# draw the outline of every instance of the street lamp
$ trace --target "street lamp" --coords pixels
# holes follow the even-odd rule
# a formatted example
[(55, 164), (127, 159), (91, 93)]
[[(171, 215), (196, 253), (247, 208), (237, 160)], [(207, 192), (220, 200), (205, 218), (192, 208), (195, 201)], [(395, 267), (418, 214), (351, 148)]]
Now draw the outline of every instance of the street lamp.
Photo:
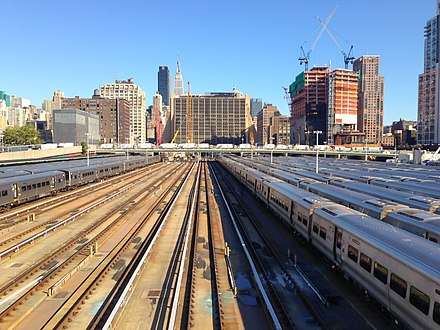
[(365, 137), (365, 161), (368, 161), (367, 150), (368, 149), (367, 144), (367, 140)]
[(89, 136), (93, 135), (92, 134), (88, 132), (86, 132), (85, 135), (86, 135), (87, 145), (87, 166), (90, 166), (90, 160), (89, 156), (90, 152), (89, 140)]
[(316, 134), (316, 173), (320, 172), (319, 171), (318, 158), (319, 160), (319, 147), (318, 149), (319, 144), (318, 140), (319, 136), (319, 134), (322, 134), (323, 132), (318, 130), (317, 131), (313, 131), (314, 134)]

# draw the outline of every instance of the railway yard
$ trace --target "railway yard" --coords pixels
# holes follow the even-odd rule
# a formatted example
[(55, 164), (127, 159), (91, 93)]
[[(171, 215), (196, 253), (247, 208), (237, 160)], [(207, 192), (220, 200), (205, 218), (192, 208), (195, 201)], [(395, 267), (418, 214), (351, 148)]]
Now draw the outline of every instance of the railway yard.
[(84, 160), (59, 161), (41, 164), (0, 167), (0, 329), (372, 329), (440, 329), (440, 168), (435, 167), (340, 159), (320, 158), (317, 172), (314, 157), (289, 157), (237, 156), (225, 154), (212, 159), (199, 158), (178, 162), (163, 161), (159, 156), (104, 157), (91, 159), (87, 166)]

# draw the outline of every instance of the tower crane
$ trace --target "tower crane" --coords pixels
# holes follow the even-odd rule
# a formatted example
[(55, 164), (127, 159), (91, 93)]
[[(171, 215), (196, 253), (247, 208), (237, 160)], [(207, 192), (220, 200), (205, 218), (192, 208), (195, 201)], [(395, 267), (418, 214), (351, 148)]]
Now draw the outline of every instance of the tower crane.
[(348, 69), (348, 65), (351, 63), (352, 65), (355, 58), (353, 55), (353, 45), (351, 45), (350, 49), (348, 53), (348, 54), (344, 51), (339, 43), (332, 33), (331, 33), (327, 27), (328, 23), (324, 22), (320, 17), (317, 17), (318, 20), (323, 28), (331, 38), (337, 47), (343, 55), (345, 65), (345, 69)]
[(193, 117), (192, 100), (190, 88), (190, 83), (188, 80), (187, 99), (187, 135), (188, 143), (192, 143), (194, 142), (193, 135)]
[(289, 93), (289, 89), (283, 86), (282, 88), (283, 88), (285, 93), (285, 97), (283, 97), (287, 100), (286, 101), (290, 112), (291, 110), (291, 98)]
[[(330, 22), (337, 9), (337, 7), (335, 7), (327, 18), (325, 22), (326, 23), (321, 23), (321, 28), (309, 50), (305, 53), (303, 46), (300, 47), (301, 53), (300, 57), (298, 59), (300, 62), (301, 66), (304, 62), (305, 70), (306, 71), (308, 71), (308, 64), (310, 59), (310, 55), (313, 50), (316, 46), (322, 35), (327, 26)], [(307, 41), (303, 44), (304, 45)]]

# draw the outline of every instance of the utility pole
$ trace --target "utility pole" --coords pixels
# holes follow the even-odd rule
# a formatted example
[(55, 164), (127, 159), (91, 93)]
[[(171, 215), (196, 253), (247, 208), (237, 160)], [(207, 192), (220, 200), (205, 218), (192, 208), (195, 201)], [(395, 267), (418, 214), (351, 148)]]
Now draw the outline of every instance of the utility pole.
[(322, 134), (323, 132), (318, 130), (317, 131), (313, 131), (314, 134), (316, 134), (316, 165), (316, 173), (320, 172), (319, 171), (319, 163), (318, 165), (319, 159), (319, 147), (318, 149), (319, 144), (318, 140), (319, 136), (319, 134)]

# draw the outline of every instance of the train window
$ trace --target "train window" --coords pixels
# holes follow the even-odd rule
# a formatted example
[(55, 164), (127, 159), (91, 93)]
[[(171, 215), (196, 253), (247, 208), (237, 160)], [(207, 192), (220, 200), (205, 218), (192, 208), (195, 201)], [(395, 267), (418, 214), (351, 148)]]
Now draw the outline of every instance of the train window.
[(383, 267), (383, 266), (376, 262), (374, 264), (374, 276), (382, 282), (382, 283), (387, 284), (387, 278), (388, 272), (387, 268)]
[(3, 196), (7, 196), (8, 194), (7, 190), (3, 190), (1, 195)]
[(358, 262), (359, 251), (351, 245), (349, 245), (348, 248), (348, 257), (353, 261), (356, 263)]
[(41, 183), (37, 183), (37, 188), (41, 188)]
[(403, 298), (407, 297), (406, 296), (407, 284), (407, 282), (398, 276), (393, 273), (392, 272), (390, 279), (390, 288), (398, 294)]
[(364, 269), (369, 272), (371, 272), (372, 263), (372, 259), (368, 256), (362, 253), (360, 255), (360, 266)]
[(46, 181), (46, 185), (49, 186), (49, 181)]
[(427, 316), (429, 312), (430, 298), (425, 294), (423, 292), (412, 286), (411, 285), (410, 292), (410, 303), (419, 310)]
[(42, 182), (42, 187), (45, 187), (46, 186), (46, 182)]
[(308, 219), (305, 217), (303, 217), (302, 221), (305, 226), (307, 226), (308, 222)]
[(343, 232), (339, 231), (337, 233), (337, 239), (336, 244), (337, 248), (341, 249), (342, 241), (342, 233)]
[(36, 189), (36, 184), (32, 184), (32, 189)]
[(27, 185), (27, 190), (31, 190), (31, 185)]
[(26, 186), (22, 186), (21, 189), (22, 191), (26, 191)]
[(314, 231), (317, 235), (319, 232), (319, 228), (317, 224), (315, 222), (313, 225), (313, 233)]
[(434, 303), (433, 318), (434, 322), (437, 322), (435, 323), (440, 324), (440, 303), (436, 302)]
[(435, 243), (438, 243), (438, 240), (432, 237), (430, 237), (429, 240)]
[(326, 228), (325, 228), (321, 226), (320, 229), (320, 237), (324, 239), (326, 239), (326, 232), (327, 232)]

